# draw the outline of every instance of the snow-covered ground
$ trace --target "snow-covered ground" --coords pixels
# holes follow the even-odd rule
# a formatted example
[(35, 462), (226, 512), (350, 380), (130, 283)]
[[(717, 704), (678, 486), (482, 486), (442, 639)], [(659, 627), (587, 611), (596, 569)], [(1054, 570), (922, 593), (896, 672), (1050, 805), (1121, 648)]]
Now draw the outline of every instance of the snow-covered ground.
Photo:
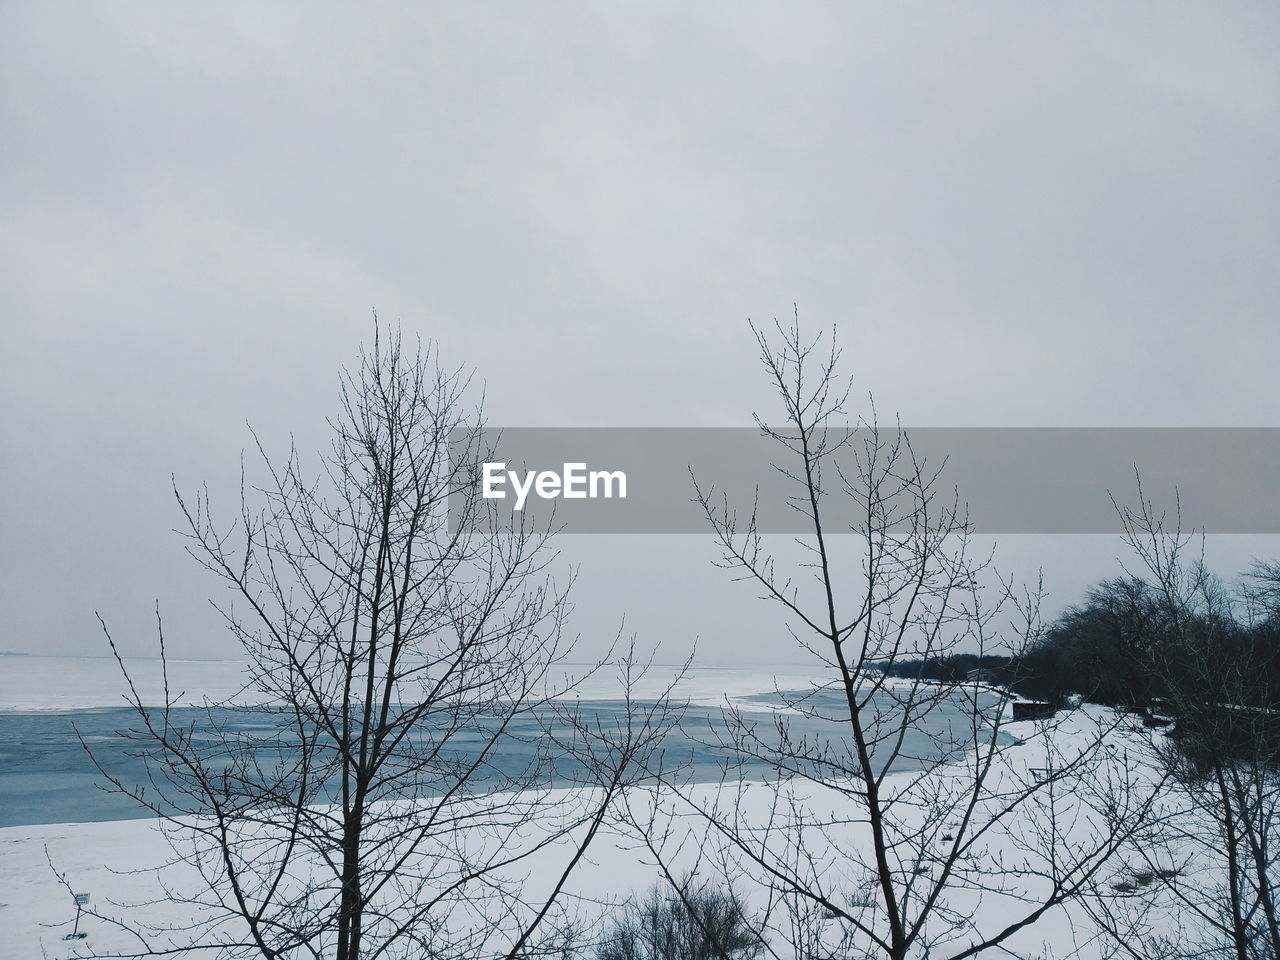
[[(91, 917), (81, 921), (88, 940), (77, 943), (62, 940), (76, 914), (70, 890), (89, 894), (96, 909), (127, 919), (183, 920), (163, 903), (140, 906), (161, 896), (156, 874), (147, 870), (165, 862), (170, 849), (155, 820), (15, 827), (0, 832), (0, 960), (48, 957), (58, 959), (97, 953), (132, 952), (139, 946), (128, 934)], [(1068, 714), (1054, 727), (1028, 722), (1009, 727), (1026, 741), (1008, 753), (1009, 763), (996, 774), (1012, 783), (1053, 765), (1102, 733), (1104, 752), (1119, 758), (1141, 734), (1129, 724), (1111, 730), (1117, 719), (1111, 711), (1088, 707)], [(651, 855), (628, 828), (616, 823), (601, 832), (570, 883), (569, 894), (622, 898), (647, 888), (658, 875)], [(1034, 925), (1020, 931), (1004, 945), (1015, 957), (1032, 958), (1078, 955), (1087, 959), (1107, 956), (1110, 949), (1081, 905), (1051, 910)], [(677, 693), (702, 703), (803, 687), (804, 674), (778, 676), (775, 671), (704, 668), (689, 673)], [(669, 827), (666, 849), (676, 871), (691, 867), (698, 844), (688, 838), (706, 838), (707, 830), (684, 801), (667, 793), (658, 799), (658, 818)], [(701, 805), (730, 804), (745, 821), (765, 821), (777, 797), (766, 783), (692, 786), (686, 799)], [(953, 908), (980, 918), (983, 928), (997, 929), (1027, 910), (1015, 891), (1005, 896), (962, 891), (953, 898)], [(822, 833), (832, 853), (858, 848), (867, 844), (864, 824), (833, 824)], [(805, 786), (792, 796), (820, 819), (836, 814), (839, 794)], [(111, 687), (97, 676), (67, 695), (60, 707), (101, 705)], [(1081, 814), (1063, 829), (1066, 843), (1087, 843), (1099, 824)], [(547, 885), (561, 861), (549, 857), (532, 861), (530, 887)], [(993, 839), (988, 852), (993, 859), (1020, 857), (1016, 829), (1007, 837)], [(6, 707), (36, 708), (35, 700), (7, 686), (0, 701)], [(885, 790), (907, 785), (913, 774), (890, 776)], [(591, 695), (608, 696), (607, 678), (601, 676)], [(234, 677), (234, 670), (205, 670), (204, 676)], [(758, 891), (743, 891), (757, 906), (763, 902)], [(1021, 893), (1035, 895), (1036, 882), (1030, 879)], [(234, 692), (234, 685), (210, 691), (210, 695)], [(1097, 874), (1100, 884), (1112, 875), (1110, 868)], [(100, 662), (104, 673), (111, 677), (110, 662)], [(773, 946), (785, 956), (786, 948), (775, 939)], [(1036, 807), (1030, 805), (1024, 815), (1036, 817)], [(55, 874), (54, 867), (67, 879), (65, 887)], [(635, 805), (643, 809), (646, 797), (638, 796)], [(655, 676), (653, 694), (662, 686)]]

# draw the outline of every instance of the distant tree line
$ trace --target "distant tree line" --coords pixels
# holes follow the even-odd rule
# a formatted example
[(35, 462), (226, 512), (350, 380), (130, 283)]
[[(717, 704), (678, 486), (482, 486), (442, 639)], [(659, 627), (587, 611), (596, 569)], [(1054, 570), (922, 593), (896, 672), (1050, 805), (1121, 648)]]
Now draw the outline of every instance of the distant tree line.
[(1083, 601), (1064, 612), (1023, 656), (1006, 667), (1010, 684), (1018, 692), (1059, 703), (1074, 692), (1091, 702), (1124, 708), (1147, 708), (1154, 703), (1186, 705), (1189, 698), (1261, 709), (1280, 709), (1280, 690), (1269, 680), (1280, 675), (1280, 608), (1260, 590), (1276, 572), (1262, 563), (1232, 588), (1207, 575), (1196, 604), (1183, 603), (1156, 584), (1131, 575), (1102, 581), (1088, 591)]
[[(1007, 656), (959, 653), (935, 658), (920, 658), (896, 660), (884, 666), (885, 672), (890, 676), (906, 679), (946, 684), (961, 683), (971, 679), (981, 679), (985, 682), (1007, 685), (1013, 678), (1014, 658)], [(981, 678), (972, 677), (976, 673), (981, 673)]]
[(1132, 575), (1100, 581), (1045, 629), (1040, 638), (1016, 657), (959, 653), (939, 658), (898, 660), (885, 669), (890, 676), (949, 684), (975, 679), (1005, 687), (1022, 696), (1061, 705), (1074, 695), (1101, 705), (1140, 709), (1186, 701), (1192, 690), (1198, 699), (1264, 710), (1280, 710), (1280, 687), (1268, 681), (1280, 671), (1280, 564), (1260, 563), (1231, 587), (1205, 574), (1194, 605), (1172, 596), (1157, 584)]

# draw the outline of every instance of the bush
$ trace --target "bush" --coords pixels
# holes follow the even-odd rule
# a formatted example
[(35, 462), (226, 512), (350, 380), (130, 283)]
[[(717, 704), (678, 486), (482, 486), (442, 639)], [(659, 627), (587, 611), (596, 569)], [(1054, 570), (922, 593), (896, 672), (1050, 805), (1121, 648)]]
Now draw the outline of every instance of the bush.
[(655, 885), (642, 899), (628, 901), (613, 921), (609, 934), (596, 950), (597, 960), (752, 960), (763, 952), (765, 945), (752, 921), (747, 917), (743, 903), (732, 890), (705, 885), (697, 886), (687, 879), (678, 891), (664, 884)]

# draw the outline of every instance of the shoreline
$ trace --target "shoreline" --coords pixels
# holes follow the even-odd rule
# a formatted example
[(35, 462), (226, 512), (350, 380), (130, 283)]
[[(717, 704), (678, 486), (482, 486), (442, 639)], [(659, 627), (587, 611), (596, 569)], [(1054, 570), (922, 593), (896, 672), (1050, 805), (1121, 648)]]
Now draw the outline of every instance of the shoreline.
[[(141, 817), (130, 819), (0, 827), (0, 871), (16, 880), (2, 896), (0, 920), (10, 931), (9, 949), (17, 956), (64, 955), (61, 936), (75, 915), (70, 896), (52, 873), (45, 853), (78, 892), (90, 892), (94, 905), (110, 908), (104, 901), (139, 904), (155, 896), (159, 868), (169, 852), (162, 818)], [(658, 873), (637, 845), (637, 837), (613, 821), (602, 831), (566, 892), (569, 902), (584, 905), (594, 899), (616, 902), (648, 888)], [(1086, 741), (1093, 731), (1117, 719), (1112, 711), (1089, 707), (1068, 713), (1061, 723), (1009, 753), (1012, 773), (1043, 765), (1045, 755)], [(774, 788), (762, 781), (726, 780), (688, 786), (689, 798), (737, 812), (749, 821), (767, 817)], [(1061, 943), (1088, 919), (1060, 908), (1013, 943), (1033, 956), (1046, 944)], [(673, 789), (633, 787), (637, 796), (653, 796), (668, 822), (680, 824), (680, 835), (697, 836), (698, 825)], [(819, 818), (841, 809), (842, 798), (831, 789), (793, 778), (783, 785), (788, 794), (804, 797)], [(92, 950), (109, 952), (127, 943), (121, 934), (100, 920), (82, 920)], [(162, 899), (149, 907), (119, 908), (133, 919), (171, 920), (180, 906)], [(529, 866), (528, 883), (535, 892), (555, 875), (554, 864), (540, 861)], [(839, 829), (843, 845), (856, 847), (865, 842), (855, 809), (852, 818)], [(573, 803), (584, 795), (563, 787), (547, 795), (559, 802)], [(912, 783), (910, 771), (890, 773), (886, 781), (898, 785)], [(1122, 726), (1106, 735), (1114, 738), (1126, 729)], [(955, 762), (962, 765), (973, 752), (968, 751)]]

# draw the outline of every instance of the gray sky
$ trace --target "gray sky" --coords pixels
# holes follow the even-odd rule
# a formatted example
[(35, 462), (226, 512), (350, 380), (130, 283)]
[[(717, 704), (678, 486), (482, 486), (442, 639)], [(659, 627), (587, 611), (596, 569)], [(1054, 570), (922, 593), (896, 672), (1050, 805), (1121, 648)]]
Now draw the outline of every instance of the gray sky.
[[(192, 655), (226, 651), (200, 601), (210, 586), (182, 557), (168, 484), (207, 481), (229, 506), (247, 419), (271, 442), (318, 446), (335, 403), (336, 372), (369, 333), (371, 309), (439, 342), (446, 358), (478, 367), (493, 423), (512, 425), (741, 425), (768, 403), (744, 320), (789, 314), (793, 301), (812, 326), (838, 323), (857, 384), (910, 425), (1280, 425), (1274, 358), (1280, 355), (1280, 9), (1273, 4), (563, 4), (203, 5), (47, 3), (0, 6), (1, 419), (5, 457), (0, 477), (0, 649), (101, 652), (91, 611), (102, 610), (130, 649), (146, 650), (151, 604), (161, 599), (177, 650)], [(751, 602), (706, 566), (707, 540), (631, 538), (568, 545), (584, 563), (582, 625), (591, 633), (627, 609), (631, 625), (676, 649), (700, 633), (709, 652), (770, 651)], [(1045, 564), (1063, 603), (1118, 552), (1114, 542), (1012, 543), (1016, 564)], [(1228, 569), (1273, 546), (1240, 537), (1215, 547)]]

